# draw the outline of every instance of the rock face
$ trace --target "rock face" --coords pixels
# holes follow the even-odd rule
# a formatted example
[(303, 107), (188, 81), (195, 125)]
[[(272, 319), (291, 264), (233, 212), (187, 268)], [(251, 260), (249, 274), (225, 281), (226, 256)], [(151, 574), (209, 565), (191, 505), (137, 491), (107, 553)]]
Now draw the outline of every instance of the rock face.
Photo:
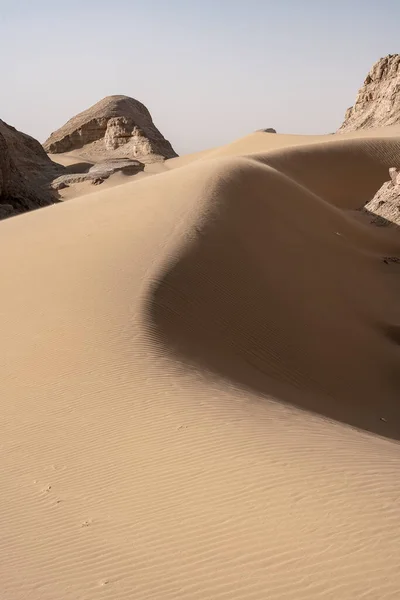
[(126, 96), (109, 96), (100, 101), (92, 107), (70, 119), (65, 125), (51, 135), (44, 144), (45, 151), (52, 154), (74, 151), (78, 151), (81, 156), (97, 160), (101, 157), (108, 158), (137, 158), (145, 162), (150, 162), (178, 156), (171, 145), (163, 136), (153, 123), (152, 118), (147, 108), (137, 100)]
[(267, 129), (262, 129), (256, 130), (259, 132), (271, 133), (275, 134), (278, 132), (273, 128), (265, 128)]
[(370, 202), (366, 204), (363, 210), (371, 217), (371, 222), (379, 226), (385, 226), (396, 225), (400, 226), (400, 172), (395, 168), (389, 169), (390, 181), (384, 183)]
[(54, 198), (49, 189), (48, 183), (63, 172), (63, 167), (52, 162), (47, 155), (38, 141), (8, 125), (0, 119), (0, 219), (18, 214), (54, 203)]
[(347, 110), (344, 121), (338, 132), (348, 132), (360, 129), (379, 127), (396, 124), (400, 124), (400, 54), (394, 54), (380, 59), (372, 68), (368, 74), (357, 96), (355, 104)]

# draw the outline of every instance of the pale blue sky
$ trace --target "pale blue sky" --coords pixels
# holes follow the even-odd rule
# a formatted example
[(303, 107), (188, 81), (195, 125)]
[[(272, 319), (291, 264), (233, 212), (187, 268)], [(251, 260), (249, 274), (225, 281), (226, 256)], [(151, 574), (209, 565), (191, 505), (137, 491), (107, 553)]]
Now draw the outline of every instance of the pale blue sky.
[(400, 0), (200, 0), (0, 0), (0, 118), (42, 141), (69, 118), (109, 94), (124, 94), (134, 97), (146, 104), (159, 128), (180, 154), (227, 143), (258, 128), (273, 127), (284, 133), (328, 133), (337, 129), (371, 66), (381, 56), (399, 51)]

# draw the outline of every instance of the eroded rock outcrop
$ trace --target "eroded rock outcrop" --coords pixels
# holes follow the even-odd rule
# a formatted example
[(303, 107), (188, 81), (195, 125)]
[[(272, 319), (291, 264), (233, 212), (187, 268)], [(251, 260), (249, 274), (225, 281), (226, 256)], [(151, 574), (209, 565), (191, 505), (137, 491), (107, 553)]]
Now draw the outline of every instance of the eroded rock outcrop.
[(0, 219), (52, 204), (55, 200), (49, 189), (48, 183), (64, 171), (63, 167), (52, 162), (47, 155), (38, 141), (14, 128), (0, 120)]
[(396, 225), (400, 226), (400, 171), (396, 168), (389, 169), (390, 181), (385, 182), (377, 192), (372, 200), (366, 204), (363, 210), (368, 214), (373, 224), (380, 226), (390, 226)]
[(154, 124), (148, 109), (141, 102), (126, 96), (108, 96), (93, 106), (69, 120), (65, 125), (51, 135), (44, 144), (45, 150), (49, 153), (61, 153), (73, 151), (79, 151), (79, 155), (89, 159), (99, 160), (99, 158), (127, 158), (138, 159), (145, 162), (151, 162), (177, 156), (170, 143), (163, 136)]
[(338, 132), (348, 132), (360, 129), (373, 128), (397, 124), (400, 124), (400, 54), (393, 54), (380, 59), (372, 68), (368, 74), (357, 96), (355, 104), (347, 110), (344, 121)]
[(55, 190), (60, 190), (65, 188), (72, 184), (85, 182), (88, 181), (94, 184), (102, 183), (103, 181), (115, 173), (120, 172), (128, 176), (136, 174), (144, 170), (145, 165), (139, 161), (130, 159), (119, 159), (117, 158), (98, 163), (89, 168), (87, 172), (75, 173), (70, 173), (62, 175), (54, 180), (50, 186)]

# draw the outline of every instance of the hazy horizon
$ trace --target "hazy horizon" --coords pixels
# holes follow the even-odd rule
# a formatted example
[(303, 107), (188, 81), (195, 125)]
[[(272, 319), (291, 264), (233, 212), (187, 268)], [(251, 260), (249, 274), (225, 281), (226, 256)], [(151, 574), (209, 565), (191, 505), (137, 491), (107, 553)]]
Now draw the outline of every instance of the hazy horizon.
[(310, 0), (301, 4), (296, 0), (275, 2), (219, 0), (217, 7), (209, 0), (194, 4), (180, 0), (139, 2), (122, 0), (113, 5), (102, 0), (70, 1), (57, 6), (49, 0), (38, 0), (34, 2), (0, 0), (0, 46), (2, 58), (2, 93), (0, 101), (0, 119), (43, 141), (70, 118), (108, 95), (123, 94), (137, 98), (148, 107), (155, 123), (179, 154), (197, 151), (226, 143), (261, 128), (273, 127), (280, 133), (316, 134), (333, 132), (340, 126), (346, 109), (353, 104), (358, 90), (371, 66), (381, 57), (396, 52), (397, 28), (400, 6), (396, 0), (383, 0), (378, 4), (369, 0), (339, 1)]

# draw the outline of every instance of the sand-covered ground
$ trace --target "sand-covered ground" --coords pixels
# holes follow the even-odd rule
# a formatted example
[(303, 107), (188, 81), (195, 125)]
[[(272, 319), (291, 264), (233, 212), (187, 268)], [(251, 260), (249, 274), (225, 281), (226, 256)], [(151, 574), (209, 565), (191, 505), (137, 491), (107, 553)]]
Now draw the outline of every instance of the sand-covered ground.
[(373, 227), (354, 212), (372, 197), (400, 157), (400, 131), (394, 128), (366, 133), (312, 137), (256, 133), (222, 148), (167, 161), (162, 172), (130, 178), (117, 174), (99, 186), (86, 185), (70, 193), (70, 201), (0, 222), (1, 278), (0, 446), (2, 454), (0, 509), (0, 598), (7, 600), (282, 600), (397, 600), (400, 596), (400, 269), (400, 238), (397, 230)]

